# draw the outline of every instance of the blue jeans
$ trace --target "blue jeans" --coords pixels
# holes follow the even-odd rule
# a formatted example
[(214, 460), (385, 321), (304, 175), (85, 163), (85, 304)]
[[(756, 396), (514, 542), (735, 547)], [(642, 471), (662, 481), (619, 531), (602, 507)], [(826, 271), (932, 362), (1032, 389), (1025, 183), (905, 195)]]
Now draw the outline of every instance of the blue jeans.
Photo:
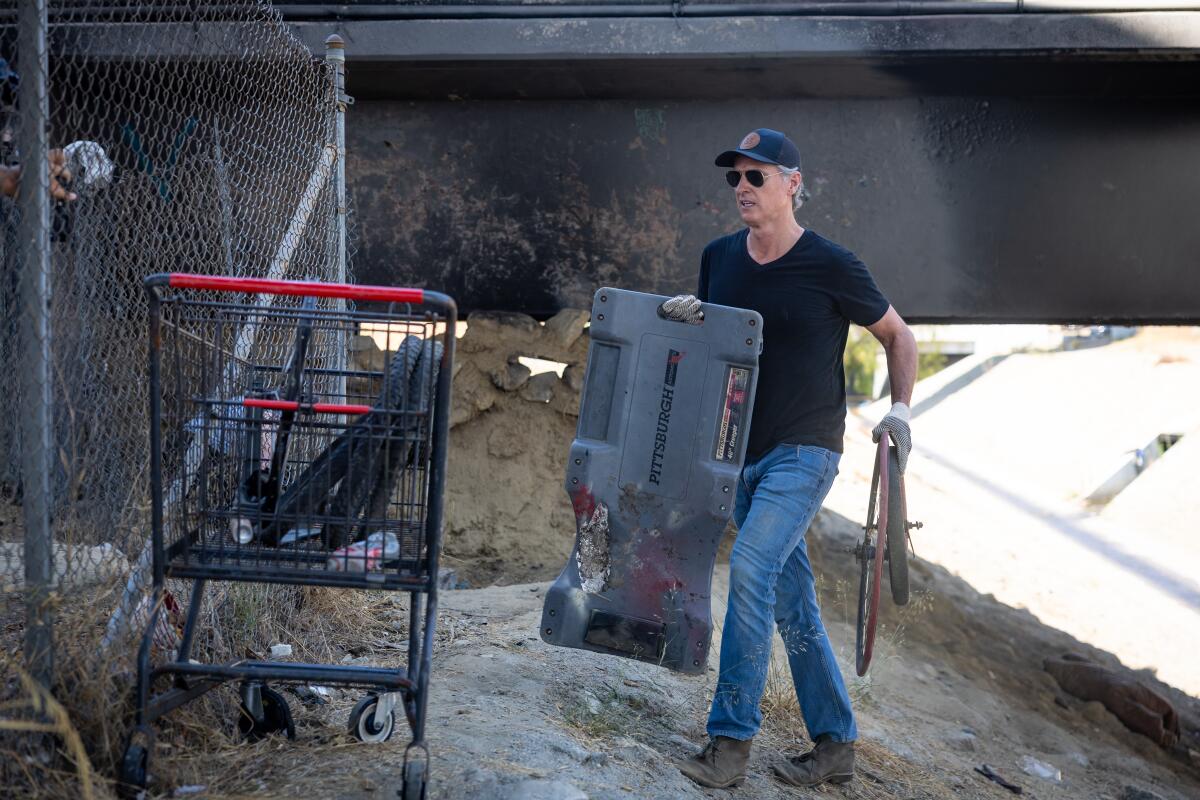
[(744, 740), (754, 737), (761, 724), (760, 700), (765, 687), (775, 622), (784, 641), (799, 705), (811, 738), (826, 734), (839, 743), (857, 739), (857, 730), (846, 687), (821, 619), (804, 535), (838, 473), (839, 454), (817, 447), (782, 444), (743, 468), (733, 517), (739, 530), (731, 555), (728, 606), (722, 634), (718, 682), (707, 726), (710, 737), (723, 736)]

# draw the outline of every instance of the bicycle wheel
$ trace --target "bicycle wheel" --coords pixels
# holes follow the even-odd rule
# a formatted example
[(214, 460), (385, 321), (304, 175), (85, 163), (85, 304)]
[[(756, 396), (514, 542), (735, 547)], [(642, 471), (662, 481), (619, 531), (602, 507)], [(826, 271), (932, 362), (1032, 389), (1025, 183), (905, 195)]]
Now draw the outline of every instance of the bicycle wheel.
[(887, 531), (886, 535), (889, 578), (892, 597), (896, 604), (902, 606), (909, 602), (908, 547), (906, 524), (907, 520), (905, 491), (903, 477), (899, 469), (898, 452), (894, 445), (888, 448), (888, 490)]
[(863, 541), (859, 548), (860, 572), (859, 602), (856, 635), (856, 671), (859, 676), (865, 675), (871, 660), (877, 623), (884, 556), (887, 544), (889, 508), (889, 487), (888, 438), (886, 434), (881, 438), (873, 474)]

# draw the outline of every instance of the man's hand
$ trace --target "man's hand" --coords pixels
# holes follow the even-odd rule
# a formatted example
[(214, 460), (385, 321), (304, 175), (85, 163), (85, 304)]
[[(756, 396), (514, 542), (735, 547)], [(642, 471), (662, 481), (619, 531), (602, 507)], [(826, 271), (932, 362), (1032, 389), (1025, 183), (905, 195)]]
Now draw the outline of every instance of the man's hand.
[(66, 155), (62, 149), (55, 148), (49, 151), (48, 158), (50, 169), (50, 193), (55, 200), (72, 201), (77, 199), (77, 195), (65, 188), (62, 184), (71, 181), (72, 175), (66, 163)]
[(909, 408), (905, 403), (897, 402), (891, 408), (881, 421), (872, 431), (872, 438), (875, 443), (880, 440), (882, 432), (886, 430), (889, 434), (892, 442), (897, 446), (898, 463), (901, 474), (905, 472), (907, 460), (911, 449), (911, 435), (909, 423), (911, 414)]
[[(57, 200), (70, 201), (77, 199), (77, 195), (65, 188), (62, 184), (71, 180), (71, 173), (66, 164), (66, 157), (62, 149), (55, 149), (49, 150), (48, 157), (50, 172), (50, 192), (52, 197)], [(22, 170), (20, 166), (0, 167), (0, 193), (15, 198), (20, 188)]]
[(693, 295), (677, 295), (664, 302), (661, 307), (663, 314), (667, 319), (692, 324), (699, 324), (704, 318), (701, 301)]

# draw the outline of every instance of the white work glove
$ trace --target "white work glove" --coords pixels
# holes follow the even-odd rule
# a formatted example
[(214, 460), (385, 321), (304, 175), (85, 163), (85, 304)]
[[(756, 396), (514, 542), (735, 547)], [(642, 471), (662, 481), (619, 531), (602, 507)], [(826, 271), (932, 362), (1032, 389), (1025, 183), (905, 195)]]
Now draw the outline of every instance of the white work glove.
[(886, 430), (889, 434), (892, 442), (897, 448), (898, 463), (901, 474), (905, 472), (907, 460), (911, 449), (911, 435), (909, 423), (911, 415), (909, 407), (905, 403), (897, 402), (891, 408), (872, 432), (872, 440), (877, 443), (880, 439), (882, 432)]
[(701, 301), (693, 295), (677, 295), (664, 302), (661, 307), (663, 314), (667, 319), (692, 324), (699, 324), (704, 318)]

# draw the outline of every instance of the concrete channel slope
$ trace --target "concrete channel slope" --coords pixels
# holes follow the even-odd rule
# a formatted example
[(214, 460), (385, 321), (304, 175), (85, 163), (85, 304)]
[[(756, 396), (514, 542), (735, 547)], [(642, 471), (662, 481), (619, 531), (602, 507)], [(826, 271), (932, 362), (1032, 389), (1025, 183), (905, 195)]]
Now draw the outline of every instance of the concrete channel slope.
[[(1029, 609), (1044, 622), (1118, 655), (1127, 665), (1155, 670), (1160, 678), (1194, 695), (1200, 695), (1200, 674), (1193, 657), (1200, 649), (1200, 538), (1193, 535), (1200, 508), (1197, 478), (1200, 454), (1200, 335), (1195, 328), (1148, 329), (1128, 341), (1081, 351), (1013, 354), (914, 419), (915, 452), (907, 475), (910, 516), (926, 523), (913, 539), (918, 554), (959, 574), (976, 588), (1008, 604)], [(842, 470), (857, 477), (836, 487), (828, 505), (852, 517), (862, 516), (870, 463), (869, 428), (876, 416), (865, 412), (851, 428)], [(1105, 507), (1085, 502), (1090, 493), (1160, 434), (1183, 435), (1177, 444), (1135, 478)]]

